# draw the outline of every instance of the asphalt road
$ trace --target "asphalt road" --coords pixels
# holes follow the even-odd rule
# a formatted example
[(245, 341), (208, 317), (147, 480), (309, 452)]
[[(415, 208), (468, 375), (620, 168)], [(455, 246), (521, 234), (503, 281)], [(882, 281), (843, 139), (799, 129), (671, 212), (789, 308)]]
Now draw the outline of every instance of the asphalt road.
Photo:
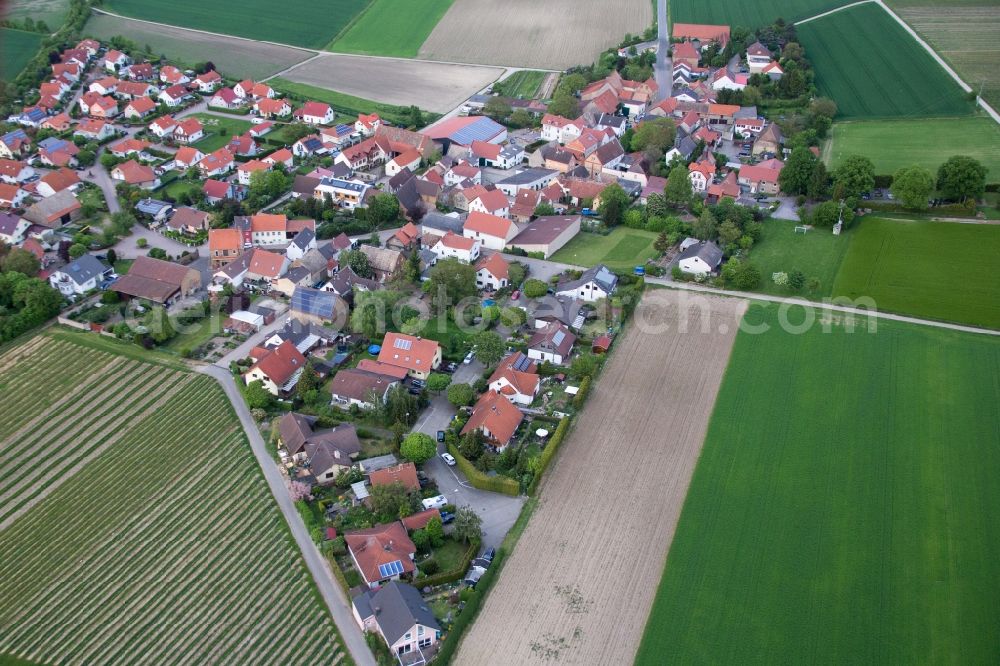
[(310, 536), (288, 493), (283, 477), (276, 464), (266, 450), (264, 441), (229, 372), (216, 366), (202, 366), (198, 370), (213, 377), (219, 382), (237, 413), (252, 449), (271, 491), (322, 597), (328, 607), (354, 663), (360, 666), (376, 666), (376, 662), (366, 643), (363, 635), (353, 618), (350, 601), (334, 581), (332, 572)]
[[(516, 520), (526, 497), (514, 497), (473, 488), (457, 467), (449, 467), (438, 455), (425, 463), (423, 469), (437, 484), (440, 491), (451, 503), (472, 508), (482, 519), (483, 547), (498, 547)], [(414, 431), (424, 433), (436, 438), (437, 431), (446, 429), (456, 412), (444, 393), (434, 397), (414, 426)], [(454, 374), (452, 383), (474, 383), (485, 369), (477, 360), (467, 365), (461, 364)], [(445, 451), (444, 444), (438, 443), (438, 454)]]
[(657, 100), (659, 101), (671, 96), (672, 90), (672, 61), (669, 55), (669, 25), (667, 13), (667, 0), (657, 0), (657, 24), (658, 28), (657, 41), (657, 58), (654, 67), (654, 76), (658, 86)]

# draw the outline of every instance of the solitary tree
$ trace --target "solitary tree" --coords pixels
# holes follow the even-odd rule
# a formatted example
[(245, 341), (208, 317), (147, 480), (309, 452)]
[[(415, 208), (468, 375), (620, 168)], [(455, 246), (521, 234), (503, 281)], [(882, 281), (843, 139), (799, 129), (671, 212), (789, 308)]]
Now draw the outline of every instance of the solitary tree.
[(450, 385), (447, 390), (447, 395), (449, 402), (457, 407), (466, 406), (470, 404), (474, 397), (474, 390), (469, 384), (461, 383)]
[(598, 207), (598, 211), (605, 225), (611, 227), (618, 226), (622, 221), (626, 210), (631, 202), (628, 195), (617, 182), (613, 182), (602, 190), (600, 196), (600, 203)]
[(525, 295), (530, 298), (538, 298), (543, 296), (547, 293), (548, 287), (546, 283), (537, 279), (529, 279), (524, 284), (523, 290)]
[(436, 443), (429, 435), (417, 432), (413, 432), (405, 437), (400, 447), (400, 454), (405, 458), (416, 464), (422, 464), (434, 456), (436, 452)]
[(457, 509), (453, 529), (453, 536), (465, 543), (469, 543), (480, 540), (482, 536), (481, 518), (469, 507), (465, 506)]
[(450, 385), (452, 378), (450, 375), (443, 373), (431, 373), (427, 381), (427, 388), (436, 393), (445, 390)]
[(504, 350), (503, 341), (497, 333), (490, 331), (482, 331), (474, 337), (474, 343), (476, 346), (475, 357), (483, 364), (488, 367), (498, 363), (503, 356)]
[(687, 204), (691, 200), (692, 194), (692, 188), (688, 168), (679, 164), (672, 168), (669, 173), (664, 193), (667, 200), (676, 206), (682, 206)]

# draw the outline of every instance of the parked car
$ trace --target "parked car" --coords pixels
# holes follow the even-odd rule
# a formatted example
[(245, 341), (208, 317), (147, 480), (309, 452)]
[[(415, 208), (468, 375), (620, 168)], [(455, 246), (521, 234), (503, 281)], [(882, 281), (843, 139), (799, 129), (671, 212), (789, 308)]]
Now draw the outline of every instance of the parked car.
[(470, 351), (465, 357), (463, 361), (463, 364), (471, 364), (472, 361), (474, 357), (475, 353), (474, 351)]
[(412, 379), (411, 382), (411, 386), (418, 388), (422, 388), (425, 386), (425, 382), (423, 380), (417, 379)]
[(408, 391), (411, 395), (418, 396), (422, 393), (422, 389), (418, 387), (413, 387), (411, 386), (408, 390)]
[(437, 440), (440, 444), (441, 443), (445, 441), (445, 431), (443, 430), (438, 430), (437, 433)]
[(422, 500), (423, 509), (431, 509), (435, 508), (440, 509), (448, 503), (446, 497), (442, 495), (438, 495), (433, 497), (427, 498)]
[(446, 511), (442, 511), (441, 516), (442, 524), (447, 524), (455, 520), (455, 514)]
[(484, 551), (484, 552), (480, 557), (487, 560), (491, 563), (495, 556), (495, 548), (491, 547)]
[(445, 461), (448, 466), (456, 466), (456, 459), (449, 453), (445, 452), (441, 454), (441, 458)]
[(475, 558), (472, 562), (472, 566), (479, 567), (484, 569), (488, 569), (491, 563), (490, 561), (483, 558)]
[(511, 300), (518, 300), (520, 295), (520, 290), (514, 290), (511, 295)]
[(481, 577), (485, 572), (485, 569), (473, 566), (467, 573), (464, 581), (469, 587), (474, 588)]
[(444, 368), (445, 372), (449, 373), (453, 373), (458, 369), (458, 364), (454, 362), (449, 362)]

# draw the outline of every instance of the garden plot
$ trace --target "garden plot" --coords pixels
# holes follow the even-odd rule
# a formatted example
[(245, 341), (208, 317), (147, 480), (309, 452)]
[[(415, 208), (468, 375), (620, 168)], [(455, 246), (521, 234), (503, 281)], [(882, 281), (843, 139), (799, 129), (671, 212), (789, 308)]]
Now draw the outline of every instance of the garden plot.
[(617, 345), (589, 400), (542, 487), (540, 504), (490, 593), (480, 615), (460, 647), (456, 664), (534, 663), (585, 664), (627, 664), (633, 660), (687, 490), (744, 305), (743, 300), (696, 297), (680, 291), (648, 291), (636, 311), (635, 320)]
[(350, 663), (325, 608), (321, 604), (224, 394), (210, 378), (134, 360), (40, 335), (0, 355), (0, 389), (9, 399), (0, 404), (0, 606), (0, 661), (77, 664), (100, 663)]
[(449, 112), (500, 76), (502, 69), (472, 65), (460, 65), (389, 59), (380, 59), (334, 54), (325, 54), (283, 74), (284, 79), (331, 90), (362, 98), (399, 106), (415, 105), (423, 109), (437, 113)]
[(653, 4), (648, 0), (622, 0), (611, 6), (604, 0), (509, 0), (503, 3), (492, 0), (456, 0), (427, 38), (419, 52), (420, 57), (435, 60), (553, 69), (560, 69), (593, 62), (600, 52), (619, 43), (626, 33), (641, 34), (653, 21)]

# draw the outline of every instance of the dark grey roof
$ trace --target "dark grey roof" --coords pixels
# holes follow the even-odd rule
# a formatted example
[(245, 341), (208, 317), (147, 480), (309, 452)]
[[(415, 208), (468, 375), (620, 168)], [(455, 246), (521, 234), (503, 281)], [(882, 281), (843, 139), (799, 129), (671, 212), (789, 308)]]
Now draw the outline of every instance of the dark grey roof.
[(613, 292), (617, 284), (618, 278), (611, 270), (602, 264), (598, 264), (582, 273), (579, 279), (575, 280), (570, 280), (559, 283), (556, 290), (558, 292), (575, 290), (588, 282), (593, 281), (603, 290), (609, 294)]
[(298, 284), (303, 280), (308, 279), (311, 274), (310, 270), (304, 266), (297, 266), (288, 270), (284, 277), (294, 284)]
[(555, 170), (540, 168), (529, 168), (508, 177), (496, 183), (496, 185), (522, 185), (529, 184), (548, 177), (553, 177), (557, 173)]
[(407, 584), (396, 581), (390, 581), (376, 590), (368, 590), (354, 599), (355, 607), (362, 618), (374, 616), (381, 632), (389, 645), (394, 644), (417, 623), (435, 631), (439, 631), (440, 627), (428, 605), (424, 601), (417, 589)]
[(444, 232), (450, 231), (462, 235), (464, 227), (464, 219), (462, 216), (456, 217), (451, 217), (435, 211), (428, 211), (420, 220), (421, 226)]
[(602, 113), (595, 121), (594, 125), (597, 127), (603, 127), (624, 128), (626, 121), (625, 117)]
[(333, 465), (352, 466), (351, 456), (355, 455), (360, 452), (361, 447), (354, 424), (350, 423), (344, 423), (331, 430), (315, 434), (307, 439), (305, 443), (305, 450), (314, 472), (320, 472), (330, 469)]
[(714, 269), (721, 263), (723, 256), (722, 250), (712, 241), (705, 241), (688, 247), (679, 255), (679, 259), (687, 259), (697, 256)]
[(111, 268), (92, 255), (84, 254), (69, 264), (58, 270), (70, 277), (75, 283), (82, 286), (91, 279), (111, 270)]
[(401, 186), (415, 176), (408, 167), (405, 167), (389, 179), (388, 185), (391, 192), (396, 192)]
[(338, 271), (330, 280), (329, 283), (333, 288), (335, 293), (343, 296), (352, 292), (355, 285), (359, 286), (370, 291), (378, 290), (379, 284), (377, 281), (360, 277), (348, 266), (346, 266)]
[(304, 196), (313, 196), (316, 186), (320, 184), (320, 179), (314, 177), (303, 175), (296, 175), (295, 180), (294, 178), (292, 189), (294, 193)]
[(553, 320), (571, 326), (580, 314), (583, 307), (583, 302), (575, 298), (561, 297), (546, 295), (535, 304), (531, 313), (534, 319)]
[(316, 236), (312, 229), (305, 227), (292, 239), (291, 244), (294, 245), (303, 251), (306, 251), (311, 243), (315, 240)]
[(733, 118), (736, 119), (744, 119), (757, 118), (757, 106), (744, 106), (734, 113)]

